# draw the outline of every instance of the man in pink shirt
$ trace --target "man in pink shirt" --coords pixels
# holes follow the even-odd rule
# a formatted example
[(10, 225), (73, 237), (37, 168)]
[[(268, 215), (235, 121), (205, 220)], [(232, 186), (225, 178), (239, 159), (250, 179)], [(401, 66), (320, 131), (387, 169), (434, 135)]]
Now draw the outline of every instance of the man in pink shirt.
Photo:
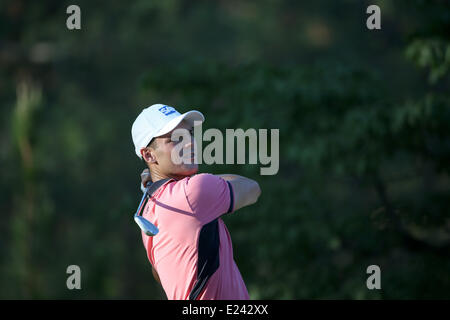
[[(192, 132), (193, 124), (204, 122), (204, 116), (199, 112), (194, 110), (180, 115), (173, 107), (157, 104), (144, 109), (135, 120), (132, 127), (132, 136), (137, 156), (143, 160), (148, 168), (142, 174), (142, 184), (159, 182), (163, 184), (154, 192), (144, 208), (142, 216), (159, 228), (159, 233), (152, 237), (142, 232), (142, 238), (155, 278), (163, 287), (168, 299), (187, 300), (218, 300), (249, 299), (248, 291), (233, 257), (233, 250), (230, 235), (221, 217), (256, 202), (261, 192), (258, 183), (250, 179), (236, 175), (197, 174), (198, 166), (194, 161), (194, 141), (191, 134), (190, 140), (173, 141), (172, 132), (176, 129), (184, 129)], [(182, 152), (188, 152), (187, 156), (191, 155), (191, 163), (175, 164), (172, 160), (172, 150), (176, 147), (181, 147)]]

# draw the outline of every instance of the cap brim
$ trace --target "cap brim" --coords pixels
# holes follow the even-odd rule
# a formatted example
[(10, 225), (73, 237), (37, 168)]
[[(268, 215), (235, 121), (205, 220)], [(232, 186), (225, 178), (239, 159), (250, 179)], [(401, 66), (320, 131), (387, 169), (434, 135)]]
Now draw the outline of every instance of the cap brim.
[(186, 121), (193, 126), (194, 126), (195, 122), (200, 122), (202, 123), (205, 119), (202, 113), (196, 110), (192, 110), (185, 113), (173, 119), (167, 123), (164, 127), (160, 129), (154, 137), (157, 137), (168, 133), (173, 130), (184, 120)]

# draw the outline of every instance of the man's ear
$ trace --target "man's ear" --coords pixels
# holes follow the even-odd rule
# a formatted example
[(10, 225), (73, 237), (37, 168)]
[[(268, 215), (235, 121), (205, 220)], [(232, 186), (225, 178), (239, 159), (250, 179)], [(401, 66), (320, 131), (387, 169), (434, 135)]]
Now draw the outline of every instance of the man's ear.
[(148, 148), (143, 148), (140, 150), (142, 158), (144, 159), (146, 163), (150, 163), (153, 164), (157, 163), (155, 154), (154, 153), (151, 149), (147, 147)]

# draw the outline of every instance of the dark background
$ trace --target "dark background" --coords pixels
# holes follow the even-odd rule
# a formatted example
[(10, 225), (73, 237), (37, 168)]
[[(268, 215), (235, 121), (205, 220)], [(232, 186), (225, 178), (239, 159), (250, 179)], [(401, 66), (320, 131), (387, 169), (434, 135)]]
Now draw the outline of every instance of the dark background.
[[(181, 113), (195, 108), (207, 116), (203, 128), (280, 129), (280, 170), (275, 176), (260, 176), (260, 165), (201, 165), (200, 172), (242, 174), (258, 181), (263, 191), (258, 203), (224, 218), (233, 239), (235, 257), (252, 299), (450, 299), (450, 238), (449, 197), (450, 141), (449, 137), (450, 3), (444, 0), (374, 1), (345, 0), (341, 1), (175, 1), (37, 1), (7, 0), (0, 2), (0, 299), (166, 299), (154, 280), (133, 214), (141, 197), (139, 172), (144, 168), (135, 154), (130, 132), (132, 122), (143, 108), (157, 102), (175, 106)], [(381, 7), (381, 30), (366, 29), (366, 7), (372, 3)], [(82, 30), (66, 29), (66, 8), (71, 4), (80, 5)], [(81, 290), (66, 289), (66, 268), (73, 264), (81, 266)], [(366, 268), (373, 263), (381, 268), (381, 290), (366, 289)]]

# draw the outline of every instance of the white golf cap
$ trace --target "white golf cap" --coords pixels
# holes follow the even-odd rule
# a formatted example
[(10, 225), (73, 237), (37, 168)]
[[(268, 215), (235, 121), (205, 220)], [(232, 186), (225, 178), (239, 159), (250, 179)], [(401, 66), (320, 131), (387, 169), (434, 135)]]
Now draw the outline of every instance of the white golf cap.
[(155, 104), (145, 109), (138, 115), (131, 128), (132, 137), (135, 148), (135, 152), (139, 158), (142, 158), (140, 151), (141, 149), (146, 147), (153, 138), (163, 135), (173, 130), (184, 119), (194, 127), (194, 121), (199, 121), (200, 123), (204, 121), (204, 117), (202, 113), (196, 110), (189, 111), (185, 113), (181, 114), (173, 107), (161, 104)]

